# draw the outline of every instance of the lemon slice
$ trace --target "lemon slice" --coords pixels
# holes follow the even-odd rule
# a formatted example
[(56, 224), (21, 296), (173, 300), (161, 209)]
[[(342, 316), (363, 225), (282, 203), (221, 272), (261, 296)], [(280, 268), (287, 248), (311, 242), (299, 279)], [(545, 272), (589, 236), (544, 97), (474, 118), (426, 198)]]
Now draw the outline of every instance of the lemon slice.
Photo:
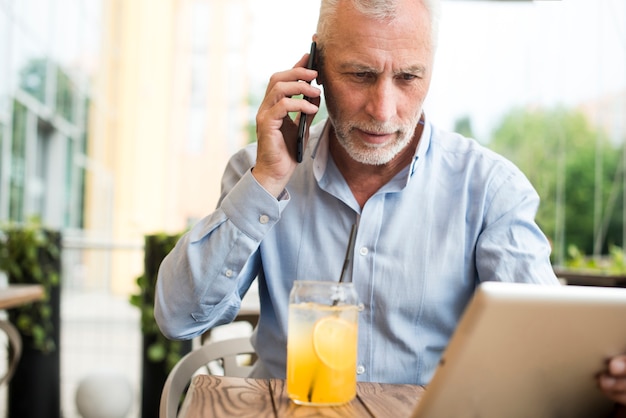
[(357, 331), (356, 325), (340, 318), (330, 316), (320, 319), (315, 323), (313, 331), (313, 344), (315, 352), (319, 359), (328, 367), (335, 370), (343, 370), (356, 365), (356, 353)]

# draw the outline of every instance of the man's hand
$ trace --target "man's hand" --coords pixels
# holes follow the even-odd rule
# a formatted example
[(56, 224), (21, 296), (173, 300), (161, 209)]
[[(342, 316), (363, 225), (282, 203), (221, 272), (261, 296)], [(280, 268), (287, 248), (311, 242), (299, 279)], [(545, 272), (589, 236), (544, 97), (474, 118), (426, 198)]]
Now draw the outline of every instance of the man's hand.
[[(607, 369), (598, 376), (598, 384), (601, 390), (613, 401), (622, 405), (622, 412), (626, 412), (626, 355), (620, 355), (612, 358), (608, 364)], [(618, 416), (626, 416), (625, 414)]]
[[(289, 112), (303, 112), (308, 115), (315, 115), (318, 110), (321, 92), (318, 88), (307, 83), (317, 78), (317, 71), (304, 68), (309, 54), (305, 54), (292, 69), (274, 74), (271, 78), (263, 101), (256, 116), (256, 130), (258, 143), (256, 164), (253, 170), (253, 175), (262, 186), (270, 193), (277, 197), (284, 189), (296, 167), (295, 154), (298, 118), (293, 122), (289, 116)], [(311, 98), (313, 103), (297, 98), (291, 98), (299, 95), (303, 95)]]

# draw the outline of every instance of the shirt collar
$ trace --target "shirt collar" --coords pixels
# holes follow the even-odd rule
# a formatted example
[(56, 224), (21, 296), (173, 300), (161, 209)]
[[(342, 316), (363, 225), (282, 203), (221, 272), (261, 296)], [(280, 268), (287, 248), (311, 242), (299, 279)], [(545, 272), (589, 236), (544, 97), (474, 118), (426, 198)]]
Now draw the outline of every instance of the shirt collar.
[(432, 128), (431, 123), (427, 120), (425, 112), (419, 123), (424, 125), (423, 127), (420, 139), (417, 147), (412, 161), (410, 165), (409, 178), (413, 175), (415, 171), (415, 167), (419, 158), (425, 155), (429, 147), (431, 140)]
[(321, 130), (318, 140), (312, 153), (313, 165), (313, 170), (316, 180), (319, 182), (326, 170), (329, 154), (329, 144), (330, 120), (326, 119), (325, 121), (319, 123), (316, 127)]

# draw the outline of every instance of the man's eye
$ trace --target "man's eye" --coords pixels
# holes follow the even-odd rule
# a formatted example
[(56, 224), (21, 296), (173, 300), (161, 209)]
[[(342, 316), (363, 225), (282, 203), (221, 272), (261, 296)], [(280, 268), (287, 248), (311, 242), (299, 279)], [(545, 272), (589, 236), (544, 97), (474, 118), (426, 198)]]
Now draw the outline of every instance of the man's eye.
[(368, 77), (369, 73), (365, 72), (358, 72), (353, 75), (357, 78), (364, 79)]
[(406, 74), (401, 74), (400, 77), (403, 81), (412, 81), (418, 78), (419, 77), (413, 74), (405, 73)]

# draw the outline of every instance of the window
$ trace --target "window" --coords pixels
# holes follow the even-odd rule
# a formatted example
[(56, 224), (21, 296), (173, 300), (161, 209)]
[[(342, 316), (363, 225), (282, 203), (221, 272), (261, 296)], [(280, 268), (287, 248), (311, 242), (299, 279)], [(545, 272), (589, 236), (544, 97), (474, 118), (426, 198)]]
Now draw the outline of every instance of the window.
[(42, 103), (46, 103), (46, 91), (47, 69), (47, 59), (42, 57), (36, 57), (34, 56), (24, 62), (24, 66), (19, 71), (19, 87)]
[[(64, 189), (67, 197), (64, 202), (63, 213), (63, 227), (78, 228), (84, 227), (84, 209), (86, 169), (85, 161), (87, 161), (87, 131), (82, 129), (82, 133), (76, 138), (71, 139), (67, 141), (65, 156), (65, 170)], [(80, 113), (83, 117), (84, 121), (82, 126), (86, 129), (88, 121), (88, 111), (90, 104), (90, 100), (83, 100), (82, 104), (83, 108)]]
[(31, 201), (32, 208), (29, 209), (31, 213), (45, 220), (49, 207), (48, 198), (50, 194), (58, 197), (58, 191), (48, 187), (53, 178), (50, 177), (50, 142), (54, 131), (51, 125), (39, 119), (37, 124), (36, 151), (33, 155), (29, 155), (28, 158), (34, 160), (34, 175), (29, 180), (28, 195)]
[(66, 178), (65, 185), (68, 195), (67, 202), (64, 213), (64, 226), (72, 228), (84, 228), (84, 205), (85, 193), (86, 171), (85, 166), (82, 162), (86, 160), (86, 155), (75, 148), (75, 144), (80, 148), (84, 148), (84, 144), (86, 140), (86, 135), (82, 135), (79, 144), (74, 141), (68, 141), (67, 152)]
[(63, 117), (65, 119), (70, 122), (75, 122), (75, 101), (76, 87), (74, 82), (59, 66), (56, 69), (57, 78), (56, 76), (56, 113)]
[(2, 8), (0, 8), (0, 120), (7, 116), (9, 105), (9, 78), (10, 70), (9, 63), (10, 65), (9, 53), (10, 31), (9, 18), (4, 12)]
[(24, 221), (24, 207), (25, 193), (26, 171), (26, 138), (27, 116), (27, 110), (23, 105), (14, 100), (13, 111), (13, 122), (11, 156), (10, 180), (9, 211), (9, 219), (13, 221)]

